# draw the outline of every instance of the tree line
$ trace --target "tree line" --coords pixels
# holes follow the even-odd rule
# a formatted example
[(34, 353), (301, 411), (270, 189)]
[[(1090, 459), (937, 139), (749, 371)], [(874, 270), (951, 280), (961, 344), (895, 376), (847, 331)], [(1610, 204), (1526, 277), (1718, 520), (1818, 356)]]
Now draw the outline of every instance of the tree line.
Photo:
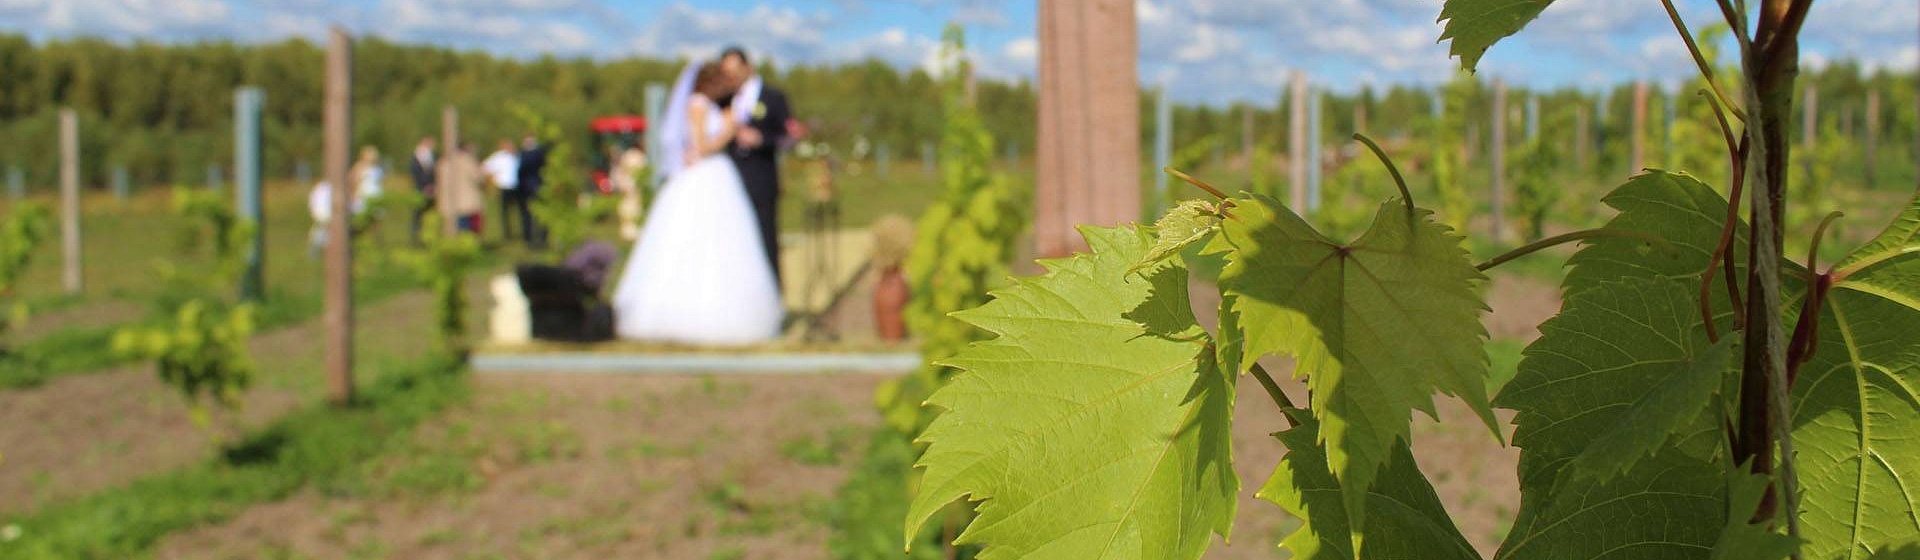
[[(227, 166), (232, 154), (232, 91), (243, 84), (266, 90), (264, 169), (269, 176), (291, 177), (302, 162), (318, 175), (323, 51), (301, 38), (262, 44), (113, 42), (92, 37), (33, 42), (22, 35), (0, 37), (0, 168), (20, 167), (34, 186), (52, 183), (58, 165), (54, 145), (58, 109), (71, 106), (80, 114), (83, 183), (104, 186), (113, 167), (125, 167), (135, 184), (204, 182), (210, 166)], [(390, 161), (400, 162), (417, 138), (438, 133), (443, 105), (460, 109), (462, 136), (482, 146), (526, 133), (513, 108), (524, 106), (587, 138), (586, 121), (598, 115), (642, 113), (645, 85), (670, 83), (685, 61), (660, 59), (514, 58), (364, 38), (356, 44), (354, 144), (379, 147)], [(774, 65), (761, 60), (769, 81), (785, 88), (817, 139), (844, 154), (860, 141), (897, 159), (915, 159), (940, 137), (939, 80), (926, 72), (869, 60), (825, 65)], [(1819, 93), (1821, 121), (1835, 123), (1835, 133), (1858, 138), (1866, 133), (1866, 91), (1881, 91), (1880, 148), (1891, 153), (1912, 153), (1916, 126), (1913, 76), (1865, 70), (1857, 62), (1839, 61), (1801, 75)], [(1510, 88), (1510, 103), (1540, 97), (1542, 129), (1565, 136), (1579, 110), (1590, 118), (1594, 165), (1626, 166), (1633, 86), (1624, 82), (1597, 95), (1592, 90)], [(1282, 90), (1271, 104), (1177, 105), (1173, 112), (1175, 146), (1213, 143), (1220, 159), (1240, 152), (1249, 113), (1256, 144), (1286, 151), (1289, 95)], [(1338, 142), (1364, 118), (1375, 137), (1418, 136), (1431, 118), (1436, 87), (1397, 85), (1324, 97), (1322, 120), (1328, 142)], [(980, 79), (975, 86), (980, 119), (1008, 154), (1031, 154), (1035, 129), (1035, 85), (1029, 82)], [(1454, 91), (1448, 104), (1469, 152), (1484, 150), (1492, 95), (1486, 80), (1463, 76), (1439, 87)], [(1698, 120), (1707, 114), (1698, 96), (1656, 87), (1648, 106), (1649, 165), (1660, 165), (1665, 103), (1677, 103), (1678, 120)], [(1141, 95), (1141, 123), (1151, 132), (1155, 91)]]

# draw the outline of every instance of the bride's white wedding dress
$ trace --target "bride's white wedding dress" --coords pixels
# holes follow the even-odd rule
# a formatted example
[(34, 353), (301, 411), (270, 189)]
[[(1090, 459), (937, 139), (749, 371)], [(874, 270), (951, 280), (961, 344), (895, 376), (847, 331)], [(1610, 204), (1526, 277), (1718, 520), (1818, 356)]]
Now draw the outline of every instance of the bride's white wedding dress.
[[(783, 311), (774, 275), (761, 247), (756, 216), (735, 165), (724, 153), (703, 158), (675, 173), (663, 184), (627, 261), (613, 297), (617, 335), (624, 339), (708, 345), (740, 345), (767, 341), (779, 337)], [(710, 136), (720, 134), (728, 114), (703, 97), (693, 96), (689, 102), (708, 105), (705, 126)]]

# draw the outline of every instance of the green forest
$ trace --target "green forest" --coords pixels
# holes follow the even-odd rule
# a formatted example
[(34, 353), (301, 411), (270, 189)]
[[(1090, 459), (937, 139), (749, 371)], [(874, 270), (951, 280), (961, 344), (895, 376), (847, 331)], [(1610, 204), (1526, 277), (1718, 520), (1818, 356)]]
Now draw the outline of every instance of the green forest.
[[(91, 38), (44, 41), (0, 33), (0, 127), (0, 168), (19, 168), (31, 189), (47, 189), (55, 177), (56, 157), (52, 150), (59, 107), (74, 107), (80, 115), (83, 184), (104, 187), (114, 167), (124, 167), (136, 185), (206, 182), (210, 168), (231, 162), (232, 91), (243, 84), (266, 90), (266, 173), (290, 178), (302, 162), (317, 170), (323, 50), (300, 39), (264, 44), (114, 42)], [(377, 146), (390, 161), (398, 161), (417, 138), (437, 132), (443, 105), (460, 109), (462, 135), (483, 145), (526, 133), (513, 109), (524, 105), (586, 138), (586, 122), (594, 116), (641, 113), (645, 84), (670, 82), (685, 61), (657, 59), (512, 58), (426, 46), (403, 45), (368, 36), (356, 43), (354, 144)], [(861, 140), (899, 160), (914, 160), (940, 139), (939, 80), (921, 69), (903, 70), (876, 60), (828, 65), (787, 65), (761, 60), (768, 81), (786, 89), (815, 138), (844, 154)], [(1881, 91), (1879, 156), (1899, 161), (1915, 151), (1914, 77), (1864, 69), (1857, 63), (1842, 61), (1803, 74), (1802, 81), (1818, 91), (1821, 135), (1843, 139), (1832, 146), (1860, 146), (1867, 132), (1867, 91)], [(1190, 164), (1208, 165), (1257, 147), (1275, 155), (1286, 152), (1289, 97), (1283, 90), (1269, 104), (1175, 105), (1173, 140)], [(1589, 166), (1626, 167), (1633, 84), (1625, 81), (1603, 92), (1563, 89), (1548, 91), (1508, 90), (1510, 139), (1519, 142), (1525, 100), (1538, 98), (1541, 127), (1571, 150), (1571, 130), (1579, 112), (1589, 117), (1594, 149)], [(1365, 121), (1368, 133), (1387, 140), (1417, 138), (1435, 110), (1436, 87), (1396, 86), (1325, 95), (1322, 137), (1335, 144)], [(975, 93), (982, 123), (1000, 146), (999, 155), (1020, 157), (1032, 151), (1036, 102), (1033, 83), (980, 79)], [(1688, 145), (1685, 135), (1714, 133), (1707, 104), (1685, 88), (1653, 88), (1648, 109), (1648, 166), (1682, 162), (1689, 154), (1665, 148), (1665, 106), (1677, 101), (1674, 145)], [(1439, 87), (1447, 93), (1443, 109), (1469, 155), (1486, 150), (1492, 89), (1484, 78), (1463, 76)], [(1157, 90), (1141, 95), (1142, 149), (1150, 149)], [(1834, 158), (1864, 157), (1856, 149)], [(1904, 165), (1887, 173), (1911, 173)], [(1851, 170), (1857, 162), (1836, 162)]]

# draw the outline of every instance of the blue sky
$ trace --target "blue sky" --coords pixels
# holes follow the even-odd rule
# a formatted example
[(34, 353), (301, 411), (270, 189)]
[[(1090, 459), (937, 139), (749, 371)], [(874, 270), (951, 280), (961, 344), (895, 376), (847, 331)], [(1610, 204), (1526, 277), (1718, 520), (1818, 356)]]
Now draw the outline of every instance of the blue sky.
[[(482, 49), (515, 56), (710, 56), (724, 45), (739, 44), (782, 63), (822, 63), (877, 58), (901, 67), (922, 67), (932, 60), (941, 28), (951, 20), (967, 26), (973, 56), (984, 74), (1006, 78), (1032, 78), (1036, 54), (1034, 0), (0, 0), (0, 29), (42, 38), (82, 35), (163, 41), (206, 39), (269, 41), (295, 36), (318, 38), (329, 22), (400, 41)], [(1166, 84), (1182, 102), (1273, 101), (1290, 71), (1299, 68), (1327, 87), (1347, 92), (1364, 84), (1429, 83), (1447, 78), (1452, 67), (1444, 45), (1435, 43), (1439, 0), (1134, 0), (1139, 23), (1141, 80), (1149, 85)], [(1537, 23), (1488, 54), (1481, 71), (1524, 85), (1592, 88), (1636, 78), (1676, 84), (1691, 67), (1657, 0), (1558, 0)], [(1920, 63), (1920, 4), (1913, 0), (1821, 0), (1809, 21), (1804, 55), (1811, 65), (1848, 57), (1875, 67), (1911, 69)], [(1718, 19), (1711, 0), (1676, 0), (1696, 27)]]

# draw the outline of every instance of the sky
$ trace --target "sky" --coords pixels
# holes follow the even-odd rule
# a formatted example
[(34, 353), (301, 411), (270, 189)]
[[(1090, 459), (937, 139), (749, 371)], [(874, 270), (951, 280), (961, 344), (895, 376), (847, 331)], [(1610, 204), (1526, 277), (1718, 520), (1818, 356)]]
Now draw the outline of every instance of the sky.
[[(486, 50), (507, 56), (711, 57), (726, 45), (740, 45), (777, 64), (831, 63), (876, 58), (903, 68), (930, 67), (943, 26), (954, 21), (966, 27), (971, 55), (982, 75), (1006, 79), (1033, 79), (1037, 53), (1035, 0), (0, 0), (0, 31), (24, 33), (37, 40), (81, 36), (170, 42), (215, 39), (257, 42), (299, 37), (318, 40), (330, 22), (397, 41)], [(1184, 103), (1273, 102), (1293, 69), (1302, 70), (1316, 83), (1339, 92), (1404, 83), (1425, 84), (1447, 79), (1456, 65), (1439, 42), (1439, 0), (1134, 0), (1139, 32), (1140, 77), (1147, 86), (1165, 86)], [(1693, 71), (1689, 58), (1657, 0), (1559, 0), (1521, 34), (1494, 47), (1481, 64), (1481, 73), (1530, 87), (1595, 89), (1638, 78), (1676, 86)], [(1920, 64), (1920, 0), (1820, 0), (1808, 18), (1802, 58), (1814, 66), (1841, 59), (1857, 59), (1870, 68), (1912, 69)], [(1675, 0), (1695, 29), (1720, 20), (1712, 0)]]

